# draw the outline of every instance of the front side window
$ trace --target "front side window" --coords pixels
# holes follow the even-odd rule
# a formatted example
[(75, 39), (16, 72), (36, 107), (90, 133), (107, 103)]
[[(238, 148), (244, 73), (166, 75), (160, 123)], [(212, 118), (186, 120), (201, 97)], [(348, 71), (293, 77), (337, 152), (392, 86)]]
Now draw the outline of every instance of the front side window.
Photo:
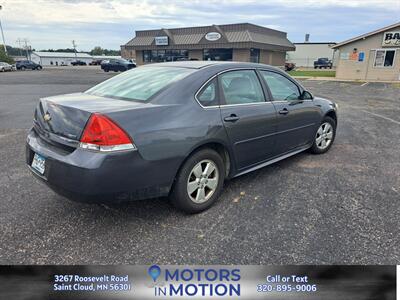
[(375, 61), (374, 63), (374, 67), (393, 67), (394, 63), (395, 51), (397, 50), (376, 50)]
[(146, 102), (154, 95), (166, 86), (183, 78), (195, 71), (195, 69), (171, 67), (139, 67), (125, 72), (99, 84), (88, 90), (85, 93), (106, 97), (125, 100), (129, 100)]
[(209, 82), (199, 93), (197, 96), (197, 100), (201, 103), (202, 106), (214, 106), (220, 104), (218, 103), (217, 92), (217, 79), (215, 78)]
[(226, 105), (242, 104), (260, 102), (265, 102), (264, 96), (261, 85), (257, 76), (254, 70), (240, 70), (236, 71), (232, 71), (224, 73), (219, 76), (224, 96), (225, 102)]
[(270, 90), (274, 100), (287, 100), (287, 101), (299, 99), (300, 95), (299, 89), (296, 84), (295, 84), (290, 80), (284, 76), (274, 72), (268, 71), (260, 71)]

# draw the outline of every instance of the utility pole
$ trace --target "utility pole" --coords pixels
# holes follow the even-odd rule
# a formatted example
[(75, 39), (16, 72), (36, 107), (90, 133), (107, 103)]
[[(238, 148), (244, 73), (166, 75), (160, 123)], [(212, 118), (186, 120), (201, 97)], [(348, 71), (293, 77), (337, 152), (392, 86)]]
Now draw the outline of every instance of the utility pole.
[(26, 56), (28, 60), (30, 60), (30, 56), (28, 52), (29, 48), (30, 50), (30, 46), (28, 46), (28, 44), (29, 40), (25, 38), (24, 40), (23, 38), (24, 47), (26, 51)]
[(72, 45), (74, 50), (75, 56), (76, 59), (77, 57), (77, 53), (76, 49), (77, 45), (76, 46), (75, 40), (72, 40)]
[[(1, 23), (1, 19), (0, 21), (0, 28), (2, 37), (4, 50), (6, 55), (8, 55), (5, 41), (3, 29)], [(0, 4), (0, 11), (2, 10), (2, 6)]]

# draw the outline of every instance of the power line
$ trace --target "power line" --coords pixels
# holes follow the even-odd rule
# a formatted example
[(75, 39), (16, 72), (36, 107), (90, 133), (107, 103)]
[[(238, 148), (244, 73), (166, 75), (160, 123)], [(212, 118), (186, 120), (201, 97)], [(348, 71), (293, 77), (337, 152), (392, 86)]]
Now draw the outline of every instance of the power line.
[(22, 47), (22, 45), (21, 45), (23, 41), (22, 42), (21, 38), (18, 38), (16, 41), (16, 42), (19, 46), (19, 55), (22, 56), (22, 51), (21, 53)]

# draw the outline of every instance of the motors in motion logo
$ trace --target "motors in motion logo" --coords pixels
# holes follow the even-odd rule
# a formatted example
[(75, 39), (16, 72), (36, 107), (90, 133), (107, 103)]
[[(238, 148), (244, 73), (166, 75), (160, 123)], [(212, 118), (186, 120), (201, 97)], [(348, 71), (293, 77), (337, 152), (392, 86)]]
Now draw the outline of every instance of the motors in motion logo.
[(196, 296), (213, 297), (236, 297), (241, 295), (241, 290), (240, 281), (241, 277), (240, 273), (240, 269), (232, 268), (192, 268), (188, 267), (176, 268), (162, 268), (157, 265), (153, 265), (148, 268), (148, 274), (154, 284), (151, 288), (154, 288), (154, 296), (159, 297), (192, 297)]

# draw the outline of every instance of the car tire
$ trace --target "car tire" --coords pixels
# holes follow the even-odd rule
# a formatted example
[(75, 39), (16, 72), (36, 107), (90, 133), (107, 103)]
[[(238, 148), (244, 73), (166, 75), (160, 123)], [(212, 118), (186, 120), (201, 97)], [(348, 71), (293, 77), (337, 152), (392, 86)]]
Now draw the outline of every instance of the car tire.
[(325, 153), (331, 148), (336, 136), (336, 124), (335, 120), (330, 117), (326, 116), (322, 121), (315, 134), (314, 141), (312, 146), (310, 149), (313, 154), (321, 154)]
[(25, 65), (24, 67), (23, 65), (20, 69), (23, 71), (27, 70), (26, 69)]
[(37, 70), (41, 71), (39, 70), (42, 70), (42, 68), (43, 67), (39, 66), (38, 65)]
[(109, 72), (109, 70), (105, 68), (104, 71), (105, 72)]
[[(191, 214), (198, 213), (207, 209), (218, 199), (222, 191), (225, 177), (225, 169), (223, 160), (217, 152), (211, 149), (202, 149), (190, 156), (185, 162), (179, 171), (170, 194), (170, 200), (174, 206), (180, 210)], [(207, 176), (207, 168), (212, 171)], [(189, 194), (191, 190), (193, 192)]]

